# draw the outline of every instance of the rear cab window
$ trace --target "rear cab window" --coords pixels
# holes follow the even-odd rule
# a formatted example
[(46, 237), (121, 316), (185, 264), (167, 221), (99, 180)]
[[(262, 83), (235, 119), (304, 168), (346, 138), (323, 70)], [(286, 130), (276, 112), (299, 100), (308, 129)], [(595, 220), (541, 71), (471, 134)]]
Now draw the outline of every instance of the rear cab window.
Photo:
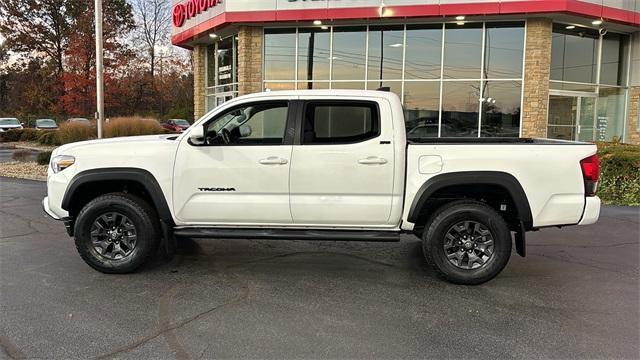
[(377, 102), (365, 101), (352, 101), (346, 100), (326, 101), (307, 101), (303, 114), (302, 129), (302, 145), (325, 144), (345, 144), (361, 142), (378, 137), (380, 133), (380, 113)]

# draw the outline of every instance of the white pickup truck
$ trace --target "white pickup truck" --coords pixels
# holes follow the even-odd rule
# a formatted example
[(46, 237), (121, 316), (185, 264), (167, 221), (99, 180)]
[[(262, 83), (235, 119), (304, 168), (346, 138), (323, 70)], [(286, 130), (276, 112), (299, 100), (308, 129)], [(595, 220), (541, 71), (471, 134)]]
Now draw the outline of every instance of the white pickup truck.
[(401, 233), (415, 234), (422, 239), (425, 258), (438, 274), (453, 283), (476, 284), (492, 279), (505, 267), (512, 252), (512, 240), (519, 254), (525, 256), (525, 232), (552, 226), (585, 225), (598, 221), (601, 200), (595, 195), (599, 173), (595, 144), (522, 138), (439, 138), (407, 139), (402, 105), (397, 95), (382, 91), (331, 91), (268, 92), (238, 97), (210, 111), (182, 134), (117, 138), (64, 144), (53, 152), (48, 177), (48, 196), (42, 201), (45, 212), (56, 219), (63, 220), (82, 258), (96, 270), (108, 273), (134, 272), (160, 247), (170, 253), (179, 237), (375, 241), (398, 241)]

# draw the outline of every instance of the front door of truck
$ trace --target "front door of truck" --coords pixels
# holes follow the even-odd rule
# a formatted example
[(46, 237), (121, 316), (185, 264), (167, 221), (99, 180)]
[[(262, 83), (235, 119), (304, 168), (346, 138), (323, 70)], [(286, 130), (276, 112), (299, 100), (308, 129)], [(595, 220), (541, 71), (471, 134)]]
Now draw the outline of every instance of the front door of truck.
[(301, 225), (334, 226), (379, 226), (388, 225), (393, 201), (394, 159), (394, 148), (392, 144), (393, 130), (390, 121), (384, 122), (380, 119), (390, 119), (391, 113), (388, 105), (385, 101), (355, 100), (341, 100), (337, 98), (333, 100), (311, 100), (304, 102), (299, 137), (294, 146), (291, 165), (291, 210), (294, 223)]
[(289, 118), (290, 101), (284, 98), (270, 97), (268, 101), (257, 101), (230, 107), (218, 113), (204, 125), (205, 145), (193, 145), (186, 137), (181, 141), (176, 157), (174, 172), (174, 212), (179, 220), (188, 224), (224, 225), (229, 224), (290, 224), (292, 220), (289, 205), (289, 173), (292, 147), (290, 137), (286, 131)]

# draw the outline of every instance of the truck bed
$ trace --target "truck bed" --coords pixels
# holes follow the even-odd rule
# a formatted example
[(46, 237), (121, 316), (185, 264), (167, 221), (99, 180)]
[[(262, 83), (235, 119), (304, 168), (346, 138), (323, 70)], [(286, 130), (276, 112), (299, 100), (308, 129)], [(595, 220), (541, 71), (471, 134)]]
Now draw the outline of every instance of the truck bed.
[(407, 220), (411, 202), (424, 184), (428, 181), (438, 176), (444, 177), (453, 183), (457, 172), (461, 177), (466, 173), (503, 173), (514, 177), (523, 189), (531, 212), (532, 227), (576, 224), (580, 222), (586, 203), (584, 185), (580, 161), (596, 153), (595, 144), (558, 140), (519, 138), (426, 138), (407, 140), (407, 163), (404, 220)]

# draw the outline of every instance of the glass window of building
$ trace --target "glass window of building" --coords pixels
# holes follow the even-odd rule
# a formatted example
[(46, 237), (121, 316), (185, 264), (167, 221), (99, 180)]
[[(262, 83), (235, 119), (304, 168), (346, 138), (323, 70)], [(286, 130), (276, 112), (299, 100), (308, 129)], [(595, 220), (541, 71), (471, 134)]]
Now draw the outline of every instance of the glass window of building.
[(330, 58), (330, 29), (315, 28), (311, 29), (299, 29), (298, 34), (298, 89), (328, 88), (328, 83), (323, 84), (313, 83), (313, 81), (322, 80), (329, 80)]
[(442, 103), (442, 118), (441, 137), (478, 137), (479, 110), (480, 92), (480, 82), (454, 81), (456, 82), (444, 82), (443, 86)]
[(521, 107), (521, 96), (522, 82), (518, 81), (485, 81), (481, 100), (482, 106), (482, 114), (481, 137), (519, 137)]
[[(563, 24), (554, 24), (553, 30), (551, 76), (548, 121), (548, 137), (584, 141), (606, 141), (623, 138), (626, 119), (625, 110), (625, 102), (627, 91), (626, 84), (628, 69), (629, 36), (610, 32), (601, 36), (596, 30), (580, 28), (569, 29)], [(601, 71), (598, 77), (598, 67)]]
[[(373, 89), (387, 87), (401, 98), (404, 106), (409, 137), (463, 136), (467, 137), (490, 136), (515, 136), (519, 135), (524, 42), (524, 22), (502, 22), (470, 23), (461, 24), (421, 24), (378, 26), (333, 26), (265, 31), (265, 63), (271, 58), (281, 62), (277, 65), (265, 64), (265, 89), (275, 90), (294, 89)], [(270, 51), (269, 44), (274, 44), (279, 47)], [(482, 103), (482, 99), (491, 97), (491, 102)], [(282, 43), (288, 44), (282, 53)]]
[(595, 129), (595, 140), (600, 141), (608, 141), (614, 139), (622, 139), (624, 132), (625, 101), (626, 95), (626, 89), (614, 87), (600, 87), (597, 100), (597, 115)]
[(295, 80), (295, 61), (296, 39), (295, 30), (285, 29), (273, 29), (265, 31), (264, 40), (264, 76), (265, 80)]
[(402, 66), (404, 39), (404, 26), (387, 26), (383, 27), (371, 26), (369, 29), (369, 38), (368, 71), (367, 75), (369, 80), (382, 79), (390, 80), (393, 79), (397, 80), (402, 79)]
[(366, 27), (334, 27), (332, 44), (333, 48), (332, 55), (332, 80), (361, 80), (365, 78), (366, 64)]
[(405, 117), (407, 133), (408, 138), (438, 137), (439, 131), (440, 86), (440, 82), (414, 81), (416, 82), (406, 82), (404, 90), (404, 99)]
[[(217, 57), (216, 66), (216, 72), (218, 80), (216, 85), (228, 85), (236, 82), (235, 63), (235, 55), (234, 51), (235, 47), (234, 40), (235, 36), (231, 36), (220, 41), (217, 45), (216, 53)], [(232, 88), (226, 88), (221, 91), (232, 91)]]
[(222, 39), (206, 47), (206, 68), (205, 81), (206, 109), (209, 110), (221, 104), (237, 95), (237, 85), (238, 57), (237, 53), (238, 45), (237, 35), (233, 35)]
[(628, 42), (628, 36), (612, 33), (608, 33), (603, 36), (600, 78), (600, 84), (613, 85), (625, 85), (626, 75), (628, 50), (627, 46)]
[(445, 28), (444, 55), (444, 63), (443, 74), (445, 79), (479, 79), (481, 75), (480, 70), (482, 58), (482, 23), (477, 24), (473, 23), (464, 23), (463, 25), (451, 24), (447, 24)]
[(567, 30), (563, 25), (559, 26), (555, 25), (553, 30), (552, 41), (551, 78), (553, 80), (587, 83), (596, 83), (597, 59), (597, 43), (598, 35), (597, 31), (586, 29), (579, 29)]
[(405, 66), (405, 79), (439, 79), (441, 75), (442, 33), (442, 24), (436, 25), (413, 25), (407, 26), (406, 35)]
[(486, 79), (517, 79), (522, 77), (524, 45), (524, 30), (523, 23), (487, 23), (485, 37), (484, 73), (483, 77)]

